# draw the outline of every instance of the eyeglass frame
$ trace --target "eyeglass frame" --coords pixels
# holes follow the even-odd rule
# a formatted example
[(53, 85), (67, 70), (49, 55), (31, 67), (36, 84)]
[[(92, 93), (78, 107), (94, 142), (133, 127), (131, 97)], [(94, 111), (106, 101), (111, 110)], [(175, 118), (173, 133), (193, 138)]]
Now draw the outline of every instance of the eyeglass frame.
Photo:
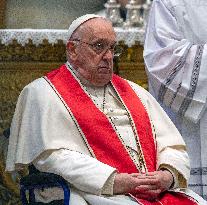
[[(121, 51), (116, 53), (115, 49), (117, 45), (117, 42), (114, 42), (114, 44), (106, 46), (104, 46), (106, 47), (99, 52), (98, 49), (95, 48), (95, 44), (98, 44), (98, 42), (94, 43), (94, 44), (87, 42), (83, 41), (80, 39), (73, 39), (69, 41), (74, 41), (78, 42), (83, 43), (90, 46), (93, 51), (98, 55), (104, 54), (109, 50), (111, 50), (113, 54), (113, 57), (119, 57), (121, 54), (123, 50), (120, 46), (119, 48), (120, 50)], [(103, 43), (102, 43), (103, 45), (105, 44)], [(99, 43), (100, 45), (100, 42)]]

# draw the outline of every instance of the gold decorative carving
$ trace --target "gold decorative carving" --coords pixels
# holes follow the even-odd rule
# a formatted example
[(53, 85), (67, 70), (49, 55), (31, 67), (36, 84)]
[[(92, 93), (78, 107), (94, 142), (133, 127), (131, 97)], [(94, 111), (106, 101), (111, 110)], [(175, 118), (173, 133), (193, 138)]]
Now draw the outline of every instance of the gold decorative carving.
[(120, 76), (132, 81), (138, 84), (146, 89), (148, 89), (147, 76), (145, 70), (144, 62), (143, 57), (143, 46), (140, 44), (141, 43), (136, 41), (134, 45), (132, 47), (128, 47), (127, 44), (126, 46), (122, 40), (119, 44), (123, 49), (123, 53), (120, 57), (119, 61), (116, 63), (118, 63), (117, 68), (118, 66), (118, 73)]
[(8, 45), (4, 45), (0, 40), (0, 61), (7, 62), (31, 62), (29, 61), (36, 62), (64, 62), (66, 58), (65, 47), (65, 45), (62, 40), (58, 40), (56, 44), (53, 45), (49, 43), (47, 39), (44, 39), (42, 43), (37, 46), (33, 44), (32, 40), (28, 38), (28, 43), (26, 43), (23, 47), (22, 45), (18, 43), (16, 39), (13, 39), (12, 43)]

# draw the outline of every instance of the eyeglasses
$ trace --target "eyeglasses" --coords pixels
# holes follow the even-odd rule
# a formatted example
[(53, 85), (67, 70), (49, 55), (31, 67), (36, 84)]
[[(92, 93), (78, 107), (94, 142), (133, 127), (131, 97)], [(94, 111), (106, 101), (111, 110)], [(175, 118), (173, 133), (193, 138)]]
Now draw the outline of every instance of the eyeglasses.
[(116, 42), (110, 46), (108, 42), (101, 41), (93, 42), (95, 43), (90, 43), (83, 41), (79, 39), (74, 39), (71, 41), (75, 41), (86, 44), (86, 45), (90, 46), (93, 51), (98, 55), (103, 54), (101, 53), (106, 53), (109, 49), (112, 52), (114, 57), (119, 57), (121, 54), (123, 50), (120, 46), (118, 46)]

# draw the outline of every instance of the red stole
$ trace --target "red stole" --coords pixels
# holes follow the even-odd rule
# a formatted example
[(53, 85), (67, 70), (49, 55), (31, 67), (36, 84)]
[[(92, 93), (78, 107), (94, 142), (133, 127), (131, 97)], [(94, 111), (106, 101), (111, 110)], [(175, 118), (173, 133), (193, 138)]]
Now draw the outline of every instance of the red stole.
[[(58, 69), (51, 72), (46, 75), (48, 82), (54, 86), (56, 92), (60, 95), (64, 102), (70, 109), (84, 135), (84, 138), (92, 151), (92, 153), (98, 160), (115, 168), (121, 173), (137, 173), (138, 171), (136, 167), (114, 129), (105, 114), (97, 108), (91, 99), (83, 90), (81, 86), (64, 64)], [(113, 74), (112, 84), (124, 103), (130, 113), (135, 125), (139, 138), (138, 140), (141, 146), (142, 152), (144, 156), (144, 160), (148, 171), (156, 171), (156, 147), (154, 141), (149, 118), (147, 113), (142, 103), (130, 86), (127, 81)], [(180, 194), (174, 193), (166, 193), (161, 197), (160, 201), (165, 205), (169, 204), (184, 205), (192, 205), (197, 204)], [(161, 202), (151, 202), (144, 200), (136, 199), (144, 205), (152, 204), (157, 205)]]

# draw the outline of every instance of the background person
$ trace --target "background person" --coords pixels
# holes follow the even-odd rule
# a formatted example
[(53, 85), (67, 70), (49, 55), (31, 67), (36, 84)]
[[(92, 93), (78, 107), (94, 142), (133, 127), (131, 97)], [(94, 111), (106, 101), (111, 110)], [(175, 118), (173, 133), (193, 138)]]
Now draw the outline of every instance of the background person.
[(207, 135), (207, 94), (206, 90), (207, 86), (207, 47), (206, 43), (207, 39), (207, 16), (206, 12), (207, 6), (207, 2), (200, 0), (154, 0), (149, 18), (144, 48), (144, 57), (149, 80), (149, 87), (150, 91), (165, 109), (181, 133), (185, 140), (190, 157), (192, 169), (190, 183), (195, 191), (205, 198), (207, 198)]

